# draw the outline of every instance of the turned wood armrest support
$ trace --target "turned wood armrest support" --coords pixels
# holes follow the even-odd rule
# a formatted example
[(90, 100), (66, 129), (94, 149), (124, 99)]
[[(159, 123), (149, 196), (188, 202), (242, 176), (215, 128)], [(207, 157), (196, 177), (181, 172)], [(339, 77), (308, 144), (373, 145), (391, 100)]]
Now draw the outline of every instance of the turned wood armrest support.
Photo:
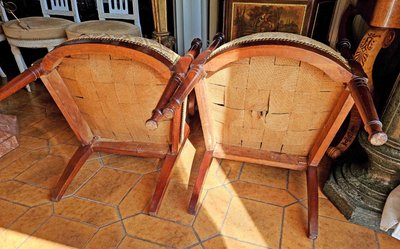
[(361, 116), (362, 120), (364, 124), (364, 128), (369, 135), (369, 140), (371, 144), (378, 146), (383, 145), (387, 140), (387, 135), (383, 132), (382, 128), (382, 124), (379, 119), (372, 97), (371, 93), (367, 84), (368, 80), (366, 77), (355, 76), (349, 83), (349, 87), (356, 106)]
[(223, 43), (224, 37), (222, 33), (217, 33), (214, 37), (212, 42), (209, 47), (198, 56), (194, 61), (191, 68), (186, 77), (182, 85), (178, 87), (178, 88), (169, 101), (168, 105), (163, 109), (163, 116), (168, 119), (170, 119), (173, 117), (176, 110), (183, 102), (187, 96), (188, 96), (195, 86), (200, 80), (206, 76), (206, 73), (204, 69), (204, 65), (207, 61), (211, 53)]
[(193, 61), (198, 55), (200, 51), (202, 44), (200, 39), (196, 38), (191, 42), (191, 47), (187, 53), (182, 57), (179, 60), (174, 67), (174, 72), (169, 81), (156, 107), (152, 112), (151, 118), (146, 121), (146, 127), (151, 130), (157, 129), (158, 123), (163, 117), (162, 113), (162, 109), (167, 105), (169, 100), (176, 90), (182, 83), (190, 66)]
[(34, 64), (34, 65), (24, 71), (24, 72), (17, 76), (8, 83), (3, 87), (0, 90), (0, 101), (4, 100), (5, 99), (21, 89), (30, 83), (38, 79), (42, 75), (46, 72), (45, 71), (42, 66), (41, 64)]

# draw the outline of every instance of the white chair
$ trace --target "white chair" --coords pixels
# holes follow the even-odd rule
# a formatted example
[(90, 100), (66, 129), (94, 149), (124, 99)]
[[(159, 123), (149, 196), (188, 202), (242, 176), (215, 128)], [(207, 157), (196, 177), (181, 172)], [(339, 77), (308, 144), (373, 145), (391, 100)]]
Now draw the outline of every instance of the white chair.
[[(73, 21), (68, 20), (61, 18), (50, 17), (50, 15), (65, 16), (73, 17), (75, 22), (80, 22), (76, 0), (40, 0), (43, 17), (29, 17), (21, 18), (22, 25), (16, 20), (9, 21), (5, 15), (3, 26), (4, 33), (11, 47), (11, 50), (14, 56), (20, 72), (22, 73), (27, 67), (19, 48), (45, 48), (49, 51), (66, 40), (65, 28), (74, 23)], [(1, 12), (5, 12), (3, 6), (0, 6)], [(22, 26), (26, 25), (30, 28), (27, 29)]]
[[(2, 30), (1, 26), (2, 22), (0, 22), (0, 42), (4, 41), (5, 39), (5, 37)], [(4, 72), (0, 66), (0, 77), (3, 78), (7, 78), (6, 74)]]
[[(3, 32), (2, 27), (3, 26), (1, 26), (3, 22), (1, 21), (5, 21), (6, 15), (5, 10), (4, 12), (4, 8), (0, 8), (0, 15), (1, 19), (0, 24), (0, 42), (4, 41), (6, 39)], [(3, 78), (7, 79), (7, 77), (5, 73), (4, 72), (0, 66), (0, 77)]]
[[(73, 24), (66, 29), (68, 39), (76, 38), (85, 35), (104, 35), (123, 36), (127, 35), (132, 36), (142, 36), (141, 31), (139, 15), (138, 0), (98, 0), (96, 1), (99, 20), (88, 21), (77, 24)], [(134, 24), (131, 23), (113, 20), (107, 20), (109, 19), (116, 19), (129, 20), (134, 22)]]

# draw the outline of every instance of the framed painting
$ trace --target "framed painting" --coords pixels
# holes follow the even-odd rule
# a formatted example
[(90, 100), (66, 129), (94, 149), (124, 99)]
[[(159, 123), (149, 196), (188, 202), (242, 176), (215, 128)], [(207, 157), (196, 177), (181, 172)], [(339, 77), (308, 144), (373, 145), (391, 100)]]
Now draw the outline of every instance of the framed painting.
[(260, 32), (286, 32), (307, 35), (310, 24), (310, 18), (314, 4), (314, 0), (225, 0), (225, 22), (224, 29), (227, 40), (231, 40), (237, 38), (247, 35)]

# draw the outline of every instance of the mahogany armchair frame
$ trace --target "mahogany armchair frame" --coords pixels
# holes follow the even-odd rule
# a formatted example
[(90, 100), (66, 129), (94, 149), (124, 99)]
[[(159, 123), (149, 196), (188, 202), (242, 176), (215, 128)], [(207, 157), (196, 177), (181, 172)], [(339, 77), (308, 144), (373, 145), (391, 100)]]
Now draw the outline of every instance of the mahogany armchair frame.
[[(134, 58), (139, 56), (142, 60), (148, 60), (147, 63), (153, 63), (155, 68), (165, 66), (172, 72), (171, 76), (160, 101), (161, 105), (168, 100), (182, 80), (194, 58), (198, 55), (201, 47), (201, 41), (197, 39), (193, 40), (191, 49), (174, 64), (156, 52), (148, 48), (122, 40), (94, 38), (88, 38), (69, 41), (61, 45), (46, 55), (40, 63), (34, 65), (8, 83), (8, 84), (0, 89), (0, 101), (6, 98), (36, 79), (41, 79), (62, 113), (81, 144), (71, 158), (52, 192), (52, 201), (59, 201), (82, 166), (93, 152), (101, 152), (144, 157), (158, 158), (163, 159), (160, 176), (150, 204), (149, 213), (154, 215), (158, 210), (169, 181), (170, 174), (176, 159), (180, 152), (189, 133), (189, 126), (183, 121), (181, 111), (173, 118), (170, 128), (170, 145), (164, 145), (152, 143), (118, 141), (112, 141), (95, 136), (71, 95), (68, 89), (56, 68), (65, 56), (88, 54), (102, 54), (107, 53), (117, 56)], [(150, 56), (143, 57), (139, 54), (146, 54)]]
[[(316, 240), (318, 233), (318, 184), (317, 167), (341, 125), (355, 103), (365, 125), (364, 129), (368, 132), (370, 142), (375, 145), (381, 145), (386, 142), (387, 136), (382, 130), (382, 125), (379, 120), (367, 83), (367, 78), (361, 67), (356, 61), (351, 60), (348, 66), (330, 54), (307, 45), (288, 40), (273, 40), (255, 41), (230, 46), (215, 55), (210, 56), (210, 51), (203, 51), (193, 63), (181, 88), (177, 89), (167, 105), (163, 109), (163, 115), (168, 118), (174, 117), (182, 101), (193, 88), (195, 89), (205, 142), (206, 150), (200, 165), (199, 173), (196, 180), (188, 208), (188, 212), (192, 214), (196, 213), (198, 201), (207, 173), (213, 158), (234, 160), (296, 170), (306, 170), (308, 199), (308, 237)], [(336, 82), (348, 82), (346, 89), (342, 92), (325, 125), (321, 130), (307, 156), (299, 156), (227, 145), (217, 144), (214, 137), (209, 99), (203, 78), (206, 72), (212, 74), (230, 63), (241, 59), (255, 56), (278, 56), (303, 61), (321, 70)], [(217, 35), (209, 49), (213, 50), (221, 44), (221, 36)]]

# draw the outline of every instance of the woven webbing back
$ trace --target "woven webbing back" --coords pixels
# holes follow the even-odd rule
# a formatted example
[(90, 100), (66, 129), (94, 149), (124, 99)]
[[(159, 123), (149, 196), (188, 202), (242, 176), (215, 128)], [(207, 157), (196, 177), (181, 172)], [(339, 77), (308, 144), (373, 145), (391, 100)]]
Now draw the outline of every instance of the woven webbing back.
[(107, 54), (84, 54), (84, 55), (65, 57), (60, 64), (57, 69), (63, 79), (80, 111), (95, 135), (104, 138), (122, 141), (146, 142), (162, 144), (169, 143), (170, 121), (162, 122), (157, 130), (153, 131), (149, 131), (145, 126), (145, 122), (151, 113), (162, 93), (169, 79), (161, 75), (159, 70), (156, 70), (150, 66), (140, 62), (140, 60), (132, 60), (131, 58), (117, 57)]
[(289, 154), (306, 156), (327, 119), (344, 87), (343, 83), (333, 81), (319, 69), (304, 62), (286, 58), (267, 56), (258, 56), (244, 59), (231, 63), (214, 73), (209, 75), (206, 80), (207, 93), (212, 106), (212, 112), (214, 135), (217, 143)]

